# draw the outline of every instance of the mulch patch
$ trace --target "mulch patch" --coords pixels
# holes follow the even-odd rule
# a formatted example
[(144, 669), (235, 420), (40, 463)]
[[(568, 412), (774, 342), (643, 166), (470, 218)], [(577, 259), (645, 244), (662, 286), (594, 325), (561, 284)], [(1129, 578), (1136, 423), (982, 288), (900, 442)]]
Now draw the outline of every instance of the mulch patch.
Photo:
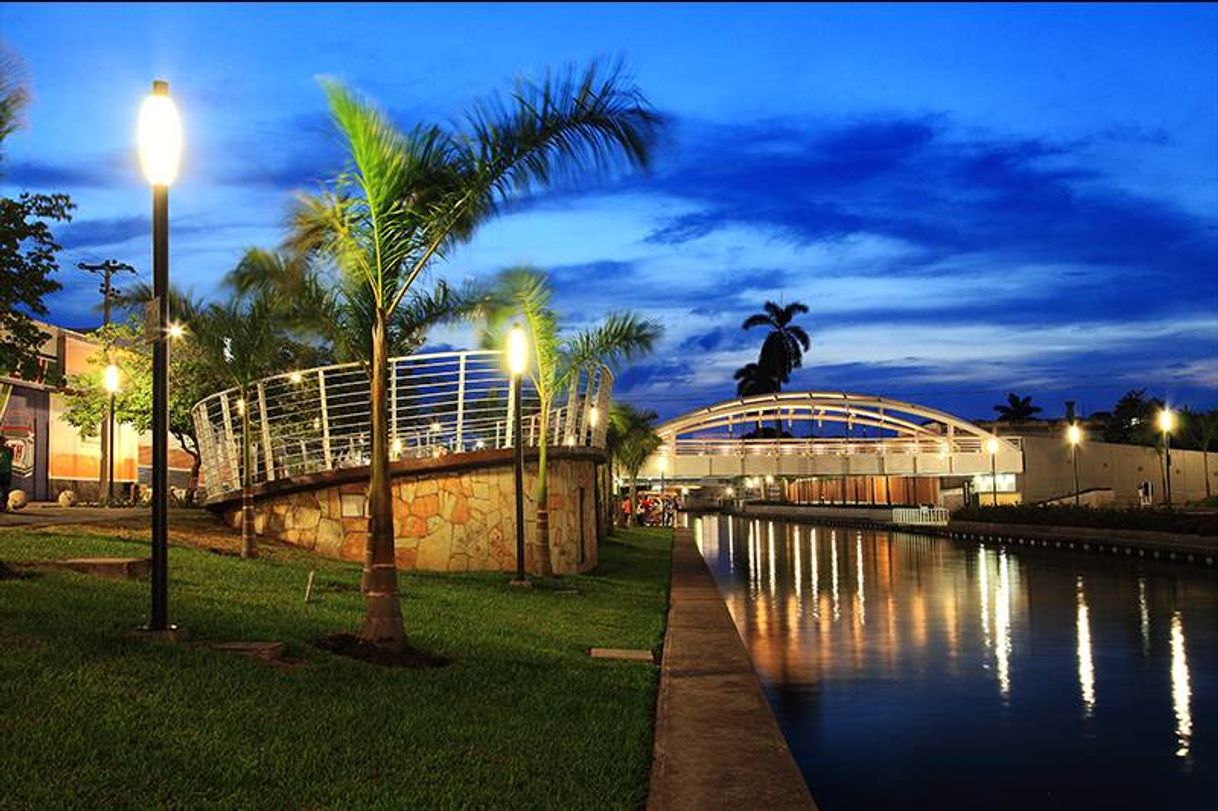
[(446, 666), (451, 663), (449, 659), (407, 645), (402, 650), (397, 651), (379, 646), (361, 639), (355, 635), (343, 633), (321, 637), (315, 643), (318, 648), (340, 655), (377, 665), (418, 669)]
[(13, 569), (0, 560), (0, 581), (14, 579), (30, 579), (38, 577), (38, 573)]

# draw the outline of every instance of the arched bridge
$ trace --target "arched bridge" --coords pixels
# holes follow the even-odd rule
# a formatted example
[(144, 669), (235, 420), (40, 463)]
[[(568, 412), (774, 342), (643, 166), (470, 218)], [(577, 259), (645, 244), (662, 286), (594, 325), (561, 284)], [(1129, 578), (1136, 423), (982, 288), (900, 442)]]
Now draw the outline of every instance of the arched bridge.
[(951, 414), (925, 406), (871, 395), (842, 392), (805, 391), (758, 395), (729, 400), (686, 413), (658, 427), (663, 444), (644, 466), (643, 475), (656, 478), (662, 474), (675, 481), (738, 476), (903, 476), (938, 477), (1023, 472), (1023, 450), (1019, 438), (998, 436)]

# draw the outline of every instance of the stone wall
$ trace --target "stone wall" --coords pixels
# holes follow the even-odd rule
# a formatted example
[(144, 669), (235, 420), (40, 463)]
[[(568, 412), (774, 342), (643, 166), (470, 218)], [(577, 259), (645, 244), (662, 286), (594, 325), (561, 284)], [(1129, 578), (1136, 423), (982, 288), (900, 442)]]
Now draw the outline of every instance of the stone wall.
[[(396, 557), (399, 569), (433, 571), (514, 571), (516, 564), (514, 477), (509, 454), (483, 465), (417, 470), (396, 469), (392, 476)], [(355, 561), (364, 560), (367, 531), (366, 471), (360, 479), (326, 484), (324, 478), (308, 487), (280, 488), (282, 492), (259, 492), (254, 503), (256, 533), (331, 557)], [(597, 556), (593, 458), (557, 453), (548, 462), (551, 561), (556, 574), (586, 571), (596, 566)], [(526, 569), (534, 572), (536, 462), (525, 467)], [(229, 525), (240, 527), (240, 499), (219, 506)]]

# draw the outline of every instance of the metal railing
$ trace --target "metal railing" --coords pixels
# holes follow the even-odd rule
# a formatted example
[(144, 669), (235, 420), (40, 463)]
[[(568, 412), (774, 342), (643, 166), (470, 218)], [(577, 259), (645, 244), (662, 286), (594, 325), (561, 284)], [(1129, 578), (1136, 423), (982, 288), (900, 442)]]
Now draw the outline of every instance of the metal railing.
[[(968, 453), (975, 454), (986, 453), (983, 438), (974, 436), (958, 435), (951, 438), (921, 438), (895, 437), (849, 438), (843, 437), (723, 439), (676, 438), (669, 447), (677, 455), (716, 456), (778, 455), (817, 456), (890, 455), (902, 454), (941, 455)], [(1001, 441), (1017, 451), (1023, 448), (1019, 437), (1002, 437)]]
[[(192, 413), (198, 437), (207, 492), (209, 499), (241, 490), (243, 410), (249, 409), (250, 475), (255, 484), (312, 473), (368, 465), (371, 451), (369, 380), (362, 364), (352, 363), (294, 371), (264, 378), (247, 387), (245, 400), (237, 387), (219, 392), (196, 403)], [(404, 356), (390, 359), (388, 401), (391, 460), (432, 457), (513, 446), (512, 388), (501, 351), (464, 351)], [(549, 415), (548, 445), (603, 447), (613, 376), (603, 368), (580, 374), (565, 393), (559, 393)], [(528, 447), (540, 444), (541, 406), (528, 377), (522, 383), (522, 437)]]
[(940, 526), (946, 526), (951, 518), (948, 509), (936, 507), (920, 507), (916, 508), (892, 508), (892, 522), (896, 524), (907, 525)]

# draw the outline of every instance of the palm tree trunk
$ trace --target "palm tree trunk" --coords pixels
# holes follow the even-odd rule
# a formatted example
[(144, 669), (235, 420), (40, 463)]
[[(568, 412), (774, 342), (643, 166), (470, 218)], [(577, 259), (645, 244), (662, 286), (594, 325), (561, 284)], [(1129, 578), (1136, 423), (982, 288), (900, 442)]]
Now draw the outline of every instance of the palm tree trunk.
[(548, 509), (547, 458), (549, 419), (549, 403), (543, 400), (541, 407), (538, 454), (538, 474), (536, 490), (537, 535), (534, 560), (536, 573), (543, 577), (549, 577), (553, 575), (550, 552), (549, 539)]
[(360, 636), (363, 640), (398, 651), (404, 647), (406, 639), (399, 598), (395, 551), (389, 455), (387, 408), (388, 366), (385, 310), (377, 307), (372, 336), (372, 355), (370, 367), (371, 421), (372, 441), (369, 490), (369, 531), (362, 583), (365, 600), (365, 616)]
[(627, 515), (627, 526), (635, 526), (638, 506), (637, 485), (637, 471), (632, 471), (630, 478), (630, 490), (629, 511)]
[(250, 438), (250, 408), (245, 385), (241, 388), (242, 444), (242, 520), (241, 524), (242, 540), (242, 557), (248, 559), (257, 558), (257, 544), (254, 529), (254, 513), (252, 491), (252, 480)]
[(1203, 458), (1203, 472), (1206, 488), (1206, 497), (1207, 501), (1212, 497), (1210, 475), (1208, 461), (1208, 452), (1209, 442), (1207, 441), (1203, 446), (1202, 450)]

